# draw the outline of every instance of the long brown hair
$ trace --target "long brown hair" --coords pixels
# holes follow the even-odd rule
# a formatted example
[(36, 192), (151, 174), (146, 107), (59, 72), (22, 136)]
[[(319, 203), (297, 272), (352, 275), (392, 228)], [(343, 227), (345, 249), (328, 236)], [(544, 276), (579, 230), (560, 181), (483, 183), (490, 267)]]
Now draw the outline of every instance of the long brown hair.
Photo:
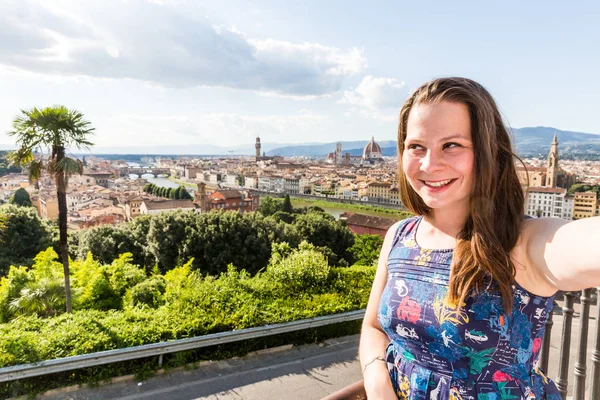
[(403, 171), (402, 158), (409, 114), (416, 104), (433, 104), (443, 101), (461, 103), (467, 106), (469, 112), (474, 156), (474, 185), (469, 203), (470, 210), (466, 223), (459, 234), (451, 266), (451, 274), (447, 298), (452, 305), (462, 305), (472, 291), (478, 292), (489, 287), (490, 282), (496, 282), (507, 312), (512, 308), (512, 287), (515, 275), (515, 267), (509, 255), (516, 244), (522, 229), (524, 209), (524, 194), (516, 172), (514, 161), (519, 158), (513, 152), (510, 135), (503, 122), (499, 109), (489, 92), (481, 84), (465, 78), (442, 78), (425, 83), (410, 96), (401, 109), (398, 131), (398, 177), (401, 200), (416, 215), (427, 215), (431, 210), (410, 185)]

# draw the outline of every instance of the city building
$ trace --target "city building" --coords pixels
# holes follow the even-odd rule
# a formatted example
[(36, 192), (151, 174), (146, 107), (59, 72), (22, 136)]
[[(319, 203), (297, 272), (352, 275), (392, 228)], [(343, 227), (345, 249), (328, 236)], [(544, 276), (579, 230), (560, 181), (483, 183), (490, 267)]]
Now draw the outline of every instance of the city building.
[(518, 165), (516, 169), (521, 183), (524, 187), (536, 187), (563, 188), (568, 189), (576, 182), (576, 176), (565, 171), (559, 166), (559, 158), (557, 134), (555, 133), (545, 167), (536, 167), (528, 166), (524, 168)]
[(390, 202), (391, 196), (391, 183), (387, 182), (372, 182), (368, 184), (367, 195), (368, 201), (381, 202)]
[(345, 220), (349, 229), (356, 234), (375, 234), (385, 238), (386, 233), (393, 224), (397, 222), (397, 219), (372, 216), (348, 212), (340, 214), (340, 220)]
[(199, 183), (197, 191), (195, 195), (195, 202), (199, 207), (201, 212), (206, 212), (214, 210), (248, 212), (258, 210), (260, 198), (258, 194), (247, 191), (242, 191), (230, 189), (226, 190), (216, 189), (208, 189), (204, 183)]
[(567, 190), (562, 188), (536, 187), (528, 189), (525, 205), (525, 214), (534, 217), (551, 217), (569, 220), (573, 220), (573, 202), (567, 200)]
[(141, 206), (145, 199), (144, 197), (137, 195), (125, 200), (124, 207), (126, 219), (130, 221), (135, 218), (141, 214)]
[(56, 195), (46, 194), (40, 194), (37, 205), (38, 211), (39, 216), (44, 219), (54, 220), (58, 218), (59, 211), (58, 210), (58, 203)]
[(363, 163), (368, 164), (373, 164), (380, 163), (384, 161), (383, 159), (381, 147), (374, 141), (374, 135), (371, 141), (366, 145), (363, 151)]
[(573, 219), (579, 219), (592, 217), (597, 215), (597, 196), (595, 192), (576, 192), (574, 195), (574, 204)]

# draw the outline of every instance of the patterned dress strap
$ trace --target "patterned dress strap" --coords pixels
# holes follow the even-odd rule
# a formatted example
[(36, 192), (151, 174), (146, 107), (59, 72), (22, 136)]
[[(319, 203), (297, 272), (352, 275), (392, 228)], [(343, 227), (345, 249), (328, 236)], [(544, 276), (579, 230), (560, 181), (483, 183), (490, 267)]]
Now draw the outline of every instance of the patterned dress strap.
[(401, 221), (396, 230), (393, 240), (392, 244), (391, 249), (395, 248), (398, 244), (406, 235), (411, 229), (411, 228), (418, 219), (420, 217), (411, 217), (405, 219)]

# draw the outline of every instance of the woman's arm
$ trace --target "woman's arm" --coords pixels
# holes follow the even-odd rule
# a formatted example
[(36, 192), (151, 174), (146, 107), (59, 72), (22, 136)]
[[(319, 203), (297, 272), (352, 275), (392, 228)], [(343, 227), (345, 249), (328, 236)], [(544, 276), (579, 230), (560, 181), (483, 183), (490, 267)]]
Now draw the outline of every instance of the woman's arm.
[(364, 385), (369, 399), (396, 399), (388, 372), (386, 363), (377, 359), (377, 357), (385, 357), (385, 350), (390, 340), (386, 334), (381, 328), (377, 319), (378, 305), (387, 281), (387, 261), (396, 231), (400, 223), (400, 221), (389, 228), (382, 247), (374, 280), (362, 326), (359, 349), (359, 357), (364, 379)]
[(565, 220), (553, 218), (544, 218), (528, 220), (524, 231), (526, 235), (528, 256), (532, 263), (551, 285), (558, 290), (573, 291), (600, 285), (600, 217), (593, 217), (570, 222)]

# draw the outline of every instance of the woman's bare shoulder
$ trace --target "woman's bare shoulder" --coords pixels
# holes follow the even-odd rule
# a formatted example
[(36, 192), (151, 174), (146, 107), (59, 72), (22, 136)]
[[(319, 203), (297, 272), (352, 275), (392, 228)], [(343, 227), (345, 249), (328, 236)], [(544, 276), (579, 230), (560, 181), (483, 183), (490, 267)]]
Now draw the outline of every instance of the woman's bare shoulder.
[(542, 296), (549, 296), (554, 294), (557, 290), (555, 285), (549, 280), (543, 260), (536, 256), (536, 252), (531, 249), (535, 247), (535, 240), (539, 238), (539, 232), (544, 230), (547, 225), (557, 223), (557, 221), (548, 221), (554, 219), (548, 218), (538, 218), (534, 219), (528, 219), (524, 221), (522, 230), (517, 243), (511, 253), (511, 258), (515, 266), (515, 280), (523, 287), (534, 294)]

